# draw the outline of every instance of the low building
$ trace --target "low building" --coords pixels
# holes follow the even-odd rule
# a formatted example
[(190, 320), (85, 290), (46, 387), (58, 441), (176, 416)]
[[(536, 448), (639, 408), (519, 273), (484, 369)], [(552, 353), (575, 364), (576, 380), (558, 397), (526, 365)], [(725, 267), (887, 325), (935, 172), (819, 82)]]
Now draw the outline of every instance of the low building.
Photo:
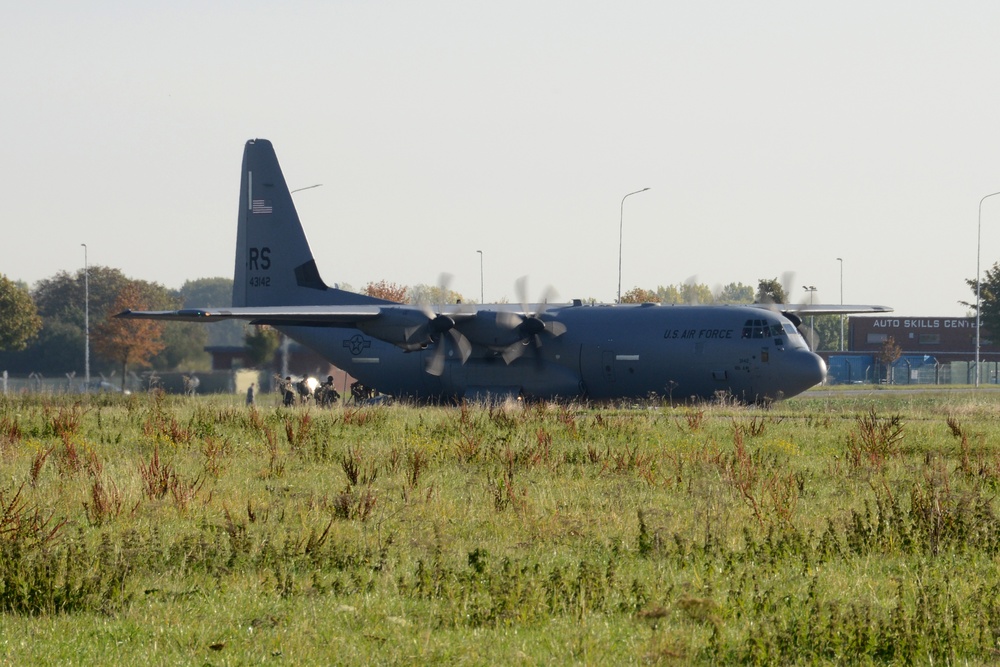
[[(887, 378), (886, 370), (878, 360), (879, 352), (890, 338), (900, 347), (901, 355), (891, 366), (891, 382), (898, 383), (969, 384), (975, 381), (976, 337), (976, 319), (972, 317), (947, 317), (855, 316), (850, 318), (846, 352), (832, 352), (820, 353), (827, 358), (830, 383), (882, 382)], [(983, 383), (996, 383), (1000, 374), (1000, 345), (996, 345), (988, 336), (982, 335), (979, 343), (980, 377)]]

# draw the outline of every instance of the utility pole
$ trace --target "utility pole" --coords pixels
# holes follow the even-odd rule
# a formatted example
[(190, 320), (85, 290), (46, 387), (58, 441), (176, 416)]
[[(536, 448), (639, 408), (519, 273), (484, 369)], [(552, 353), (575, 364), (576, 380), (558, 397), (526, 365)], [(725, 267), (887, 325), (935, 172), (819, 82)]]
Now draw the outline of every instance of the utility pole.
[(89, 340), (89, 265), (87, 253), (88, 249), (86, 243), (80, 244), (84, 248), (85, 260), (85, 268), (84, 272), (85, 286), (85, 391), (89, 391), (90, 387), (90, 363)]
[(483, 260), (483, 252), (484, 251), (480, 250), (475, 251), (480, 255), (481, 291), (481, 296), (480, 303), (481, 305), (485, 303), (484, 296), (484, 283)]
[(640, 190), (628, 193), (621, 199), (620, 214), (619, 247), (618, 285), (617, 298), (616, 303), (621, 303), (622, 250), (623, 228), (623, 210), (625, 199), (632, 195), (644, 192), (651, 188), (647, 187)]
[[(840, 264), (840, 304), (842, 307), (844, 303), (843, 296), (843, 259), (838, 257), (837, 260)], [(840, 315), (840, 351), (843, 352), (845, 348), (844, 333), (844, 316), (842, 312)]]

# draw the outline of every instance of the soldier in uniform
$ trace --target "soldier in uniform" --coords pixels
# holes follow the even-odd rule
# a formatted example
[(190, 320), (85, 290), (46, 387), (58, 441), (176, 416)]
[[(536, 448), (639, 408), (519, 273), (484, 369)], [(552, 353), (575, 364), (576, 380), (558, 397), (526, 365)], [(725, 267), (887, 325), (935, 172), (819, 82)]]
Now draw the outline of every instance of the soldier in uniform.
[(329, 407), (339, 400), (340, 396), (334, 386), (334, 379), (331, 374), (324, 383), (317, 387), (315, 397), (318, 404), (325, 407)]

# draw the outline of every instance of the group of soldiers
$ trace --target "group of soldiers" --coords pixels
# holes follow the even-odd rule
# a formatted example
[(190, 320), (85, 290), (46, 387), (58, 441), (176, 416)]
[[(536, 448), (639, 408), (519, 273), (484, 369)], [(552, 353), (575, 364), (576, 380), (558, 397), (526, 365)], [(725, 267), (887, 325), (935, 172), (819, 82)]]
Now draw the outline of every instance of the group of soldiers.
[[(320, 384), (313, 378), (306, 376), (295, 382), (290, 375), (281, 380), (280, 376), (275, 376), (283, 398), (283, 405), (287, 407), (300, 403), (307, 403), (311, 398), (319, 407), (330, 407), (340, 399), (340, 393), (335, 389), (333, 376), (328, 376), (325, 382)], [(356, 381), (351, 386), (351, 397), (356, 402), (374, 398), (376, 391)]]

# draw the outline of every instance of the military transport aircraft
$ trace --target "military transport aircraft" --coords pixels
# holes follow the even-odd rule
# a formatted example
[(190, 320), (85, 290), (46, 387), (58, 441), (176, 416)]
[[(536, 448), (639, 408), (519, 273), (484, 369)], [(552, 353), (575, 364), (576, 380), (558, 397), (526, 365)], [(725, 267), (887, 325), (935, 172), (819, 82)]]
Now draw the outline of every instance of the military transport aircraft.
[[(531, 399), (582, 398), (596, 400), (661, 396), (674, 400), (709, 399), (722, 395), (746, 402), (765, 402), (798, 394), (825, 380), (825, 362), (811, 351), (797, 328), (798, 316), (780, 306), (585, 305), (579, 301), (565, 304), (417, 306), (397, 303), (329, 287), (321, 278), (270, 141), (258, 139), (246, 143), (243, 157), (232, 308), (187, 308), (175, 311), (126, 311), (118, 317), (203, 322), (235, 318), (259, 325), (269, 325), (315, 351), (365, 384), (385, 394), (425, 401), (439, 401), (514, 396)], [(801, 306), (811, 314), (889, 311), (879, 306)]]

